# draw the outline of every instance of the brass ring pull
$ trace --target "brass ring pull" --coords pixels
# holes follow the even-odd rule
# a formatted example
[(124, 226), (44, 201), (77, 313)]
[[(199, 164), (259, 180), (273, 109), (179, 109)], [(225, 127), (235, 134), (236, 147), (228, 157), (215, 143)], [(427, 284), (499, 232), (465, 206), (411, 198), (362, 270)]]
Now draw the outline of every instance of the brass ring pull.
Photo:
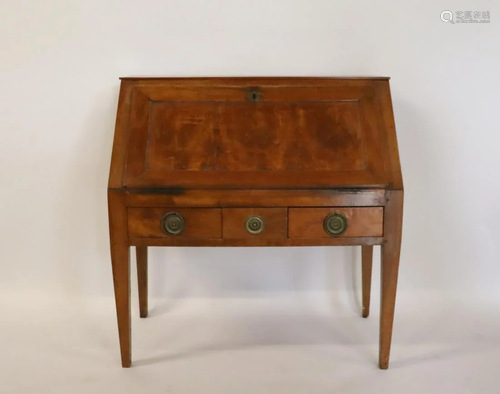
[(171, 236), (175, 236), (181, 234), (185, 227), (185, 223), (184, 219), (181, 215), (176, 212), (169, 212), (162, 217), (161, 224), (161, 228), (163, 232), (167, 235)]
[(332, 236), (338, 236), (344, 233), (347, 229), (348, 225), (347, 218), (343, 215), (339, 213), (331, 213), (325, 218), (324, 223), (324, 228), (325, 232)]
[(264, 230), (265, 226), (265, 223), (262, 217), (258, 216), (251, 216), (246, 220), (245, 225), (246, 230), (251, 234), (255, 235), (260, 233)]

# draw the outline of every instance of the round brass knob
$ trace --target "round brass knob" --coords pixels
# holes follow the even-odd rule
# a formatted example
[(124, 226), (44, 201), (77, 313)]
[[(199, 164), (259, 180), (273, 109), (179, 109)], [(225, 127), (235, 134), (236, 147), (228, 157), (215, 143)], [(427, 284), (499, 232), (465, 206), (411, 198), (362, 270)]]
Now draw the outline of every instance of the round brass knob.
[(164, 233), (170, 236), (175, 236), (181, 234), (185, 227), (185, 223), (183, 217), (179, 214), (175, 212), (169, 212), (162, 217), (161, 224), (161, 228)]
[(343, 234), (346, 230), (348, 226), (347, 220), (345, 216), (339, 213), (331, 213), (325, 218), (324, 223), (324, 229), (329, 235), (336, 236)]
[(258, 216), (251, 216), (246, 220), (245, 225), (246, 230), (251, 234), (257, 234), (261, 233), (264, 229), (265, 225), (265, 223), (262, 217)]

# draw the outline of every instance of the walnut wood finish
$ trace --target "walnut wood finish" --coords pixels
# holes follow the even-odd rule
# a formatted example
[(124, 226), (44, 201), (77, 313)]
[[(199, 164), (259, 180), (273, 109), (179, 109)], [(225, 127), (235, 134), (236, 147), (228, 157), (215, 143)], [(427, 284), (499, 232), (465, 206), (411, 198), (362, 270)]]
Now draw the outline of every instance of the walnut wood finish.
[[(132, 109), (128, 118), (129, 134), (128, 153), (122, 185), (128, 188), (164, 187), (166, 178), (170, 187), (197, 188), (259, 188), (264, 189), (318, 187), (350, 187), (383, 188), (399, 182), (398, 167), (390, 158), (392, 146), (385, 145), (387, 136), (384, 130), (390, 127), (392, 119), (384, 117), (380, 108), (382, 100), (391, 100), (386, 95), (387, 80), (369, 80), (323, 79), (321, 87), (307, 79), (269, 79), (258, 85), (260, 79), (244, 78), (228, 80), (215, 78), (210, 82), (192, 79), (134, 80), (129, 105)], [(256, 102), (250, 98), (256, 92), (259, 98)]]
[(126, 207), (124, 203), (124, 194), (118, 191), (108, 190), (108, 197), (111, 256), (114, 287), (117, 315), (122, 367), (131, 367), (131, 328), (130, 305), (130, 272), (129, 249), (127, 230), (127, 222)]
[(139, 301), (140, 317), (144, 318), (148, 316), (148, 250), (146, 246), (136, 246), (137, 275), (138, 279)]
[(387, 192), (387, 202), (384, 215), (384, 229), (385, 233), (384, 242), (381, 247), (381, 296), (379, 360), (379, 367), (382, 369), (388, 369), (392, 334), (399, 265), (402, 230), (403, 208), (403, 190), (392, 190)]
[(151, 189), (145, 189), (143, 194), (136, 194), (136, 190), (127, 190), (126, 199), (127, 207), (215, 207), (280, 207), (301, 206), (305, 207), (356, 206), (385, 206), (385, 190), (345, 189), (332, 189), (266, 190), (229, 190), (166, 188), (155, 188)]
[[(287, 239), (287, 208), (242, 208), (240, 209), (232, 208), (227, 209), (223, 209), (223, 239)], [(262, 232), (258, 234), (250, 234), (245, 227), (246, 220), (252, 216), (257, 216), (261, 217), (264, 223), (264, 228)]]
[[(198, 239), (207, 238), (221, 238), (222, 230), (221, 209), (187, 208), (178, 208), (173, 207), (169, 208), (128, 208), (128, 232), (130, 237), (149, 237), (192, 238)], [(175, 236), (171, 236), (162, 231), (161, 222), (163, 216), (171, 212), (179, 213), (184, 219), (185, 223), (185, 230), (180, 234)]]
[(363, 245), (362, 248), (362, 316), (365, 318), (369, 316), (370, 310), (371, 284), (372, 276), (373, 245)]
[[(129, 247), (136, 246), (140, 317), (147, 317), (148, 265), (147, 246), (315, 246), (362, 245), (363, 317), (369, 314), (371, 273), (373, 245), (382, 245), (382, 280), (379, 366), (383, 369), (388, 367), (393, 324), (402, 222), (403, 186), (388, 78), (124, 78), (121, 84), (108, 187), (111, 255), (122, 365), (131, 366), (130, 282)], [(342, 234), (334, 237), (326, 233), (323, 224), (326, 216), (334, 211), (342, 214), (348, 219), (348, 229)], [(166, 235), (161, 226), (163, 215), (174, 211), (183, 217), (185, 228), (178, 236)], [(244, 227), (245, 220), (252, 215), (262, 216), (266, 225), (263, 232), (251, 235)]]
[(339, 213), (345, 216), (347, 220), (348, 226), (345, 232), (337, 237), (364, 237), (362, 236), (381, 237), (383, 234), (383, 207), (361, 208), (347, 208), (334, 207), (330, 208), (289, 208), (289, 238), (327, 238), (332, 237), (325, 231), (323, 223), (326, 217), (331, 213)]
[(237, 239), (217, 239), (213, 238), (201, 239), (193, 239), (172, 237), (166, 238), (129, 238), (129, 244), (133, 246), (189, 246), (222, 247), (243, 246), (247, 247), (294, 246), (338, 246), (361, 245), (381, 245), (383, 242), (383, 237), (340, 237), (299, 239), (261, 238), (257, 237), (253, 238)]

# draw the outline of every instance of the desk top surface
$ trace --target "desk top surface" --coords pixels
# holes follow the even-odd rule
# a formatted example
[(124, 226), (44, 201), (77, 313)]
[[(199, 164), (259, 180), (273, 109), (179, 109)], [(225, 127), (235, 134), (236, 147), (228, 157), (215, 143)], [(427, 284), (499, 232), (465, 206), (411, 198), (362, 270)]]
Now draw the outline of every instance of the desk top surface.
[(270, 78), (126, 78), (122, 79), (109, 183), (109, 189), (137, 189), (146, 191), (166, 189), (203, 189), (207, 188), (232, 189), (295, 189), (338, 188), (399, 189), (403, 188), (388, 78)]

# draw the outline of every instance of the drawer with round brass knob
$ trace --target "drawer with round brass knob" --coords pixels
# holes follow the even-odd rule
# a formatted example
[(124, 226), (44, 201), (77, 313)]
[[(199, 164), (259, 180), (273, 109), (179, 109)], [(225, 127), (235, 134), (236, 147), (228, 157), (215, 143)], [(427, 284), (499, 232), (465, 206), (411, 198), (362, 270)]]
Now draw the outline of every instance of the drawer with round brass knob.
[(198, 238), (221, 238), (222, 234), (222, 230), (221, 209), (217, 208), (128, 208), (128, 228), (129, 236), (135, 238), (171, 238), (173, 242), (175, 239)]
[(329, 208), (289, 208), (289, 237), (305, 239), (336, 237), (379, 237), (383, 235), (383, 207), (355, 207), (353, 208), (335, 207)]
[(223, 208), (223, 238), (228, 239), (268, 239), (287, 238), (287, 208)]

